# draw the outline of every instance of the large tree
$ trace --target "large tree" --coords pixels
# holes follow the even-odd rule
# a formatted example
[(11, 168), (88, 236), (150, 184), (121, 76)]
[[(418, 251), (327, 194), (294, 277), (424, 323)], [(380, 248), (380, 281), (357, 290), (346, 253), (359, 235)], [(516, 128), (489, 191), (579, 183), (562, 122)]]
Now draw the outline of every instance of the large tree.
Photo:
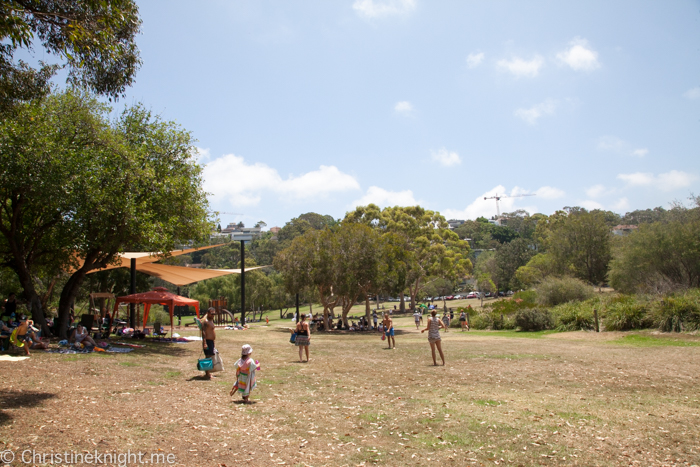
[(495, 258), (498, 280), (501, 290), (507, 290), (515, 288), (520, 285), (516, 277), (516, 272), (520, 267), (525, 266), (535, 253), (528, 240), (521, 238), (517, 238), (511, 242), (501, 245), (496, 249)]
[(201, 186), (201, 170), (193, 158), (193, 141), (189, 134), (170, 122), (164, 122), (139, 106), (128, 108), (114, 125), (108, 120), (108, 109), (89, 96), (78, 92), (69, 91), (17, 106), (11, 117), (0, 122), (0, 195), (3, 201), (0, 216), (0, 259), (17, 273), (35, 322), (44, 325), (43, 312), (33, 279), (39, 270), (57, 272), (62, 269), (70, 272), (59, 301), (58, 329), (64, 332), (70, 305), (87, 272), (110, 263), (123, 250), (144, 249), (167, 252), (180, 243), (203, 238), (210, 228), (207, 218), (207, 201)]
[[(0, 0), (0, 112), (20, 101), (26, 101), (48, 93), (47, 80), (60, 67), (68, 68), (68, 82), (89, 89), (98, 94), (114, 97), (120, 96), (133, 81), (141, 62), (135, 40), (141, 25), (135, 0)], [(58, 57), (61, 63), (56, 65), (46, 65), (40, 62), (40, 69), (35, 69), (20, 61), (15, 61), (15, 53), (20, 49), (32, 51), (35, 46), (40, 46), (48, 53)]]
[(610, 216), (606, 212), (598, 210), (591, 211), (575, 206), (564, 211), (558, 211), (544, 221), (540, 221), (537, 226), (538, 233), (543, 237), (546, 250), (569, 274), (595, 285), (605, 282), (611, 257), (611, 244), (612, 236), (609, 224)]

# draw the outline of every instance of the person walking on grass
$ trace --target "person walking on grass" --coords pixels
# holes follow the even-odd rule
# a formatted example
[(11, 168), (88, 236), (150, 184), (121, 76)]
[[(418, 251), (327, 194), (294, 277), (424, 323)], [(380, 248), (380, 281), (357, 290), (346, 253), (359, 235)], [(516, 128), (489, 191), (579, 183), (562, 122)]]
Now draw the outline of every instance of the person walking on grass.
[(460, 324), (463, 332), (464, 331), (466, 327), (467, 332), (469, 330), (469, 326), (468, 325), (465, 311), (462, 311), (459, 318)]
[(435, 349), (438, 349), (442, 362), (443, 367), (445, 364), (445, 360), (441, 344), (440, 327), (446, 328), (444, 324), (437, 316), (437, 310), (431, 310), (431, 318), (429, 318), (427, 327), (420, 332), (422, 333), (428, 330), (428, 339), (431, 349), (434, 366), (437, 366)]
[(310, 336), (310, 331), (308, 322), (306, 320), (306, 315), (300, 313), (300, 320), (296, 326), (296, 335), (295, 344), (299, 349), (299, 363), (303, 362), (302, 357), (305, 350), (306, 356), (306, 362), (308, 363), (310, 360), (309, 356)]
[[(202, 344), (205, 357), (209, 358), (213, 358), (215, 351), (215, 342), (216, 336), (215, 331), (214, 318), (216, 310), (212, 307), (207, 310), (206, 319), (202, 321), (202, 338), (203, 336)], [(204, 379), (211, 379), (212, 375), (210, 371), (205, 371)]]
[(395, 333), (394, 329), (393, 320), (389, 313), (384, 313), (383, 326), (384, 332), (387, 339), (389, 349), (392, 349), (392, 342), (394, 350), (396, 346), (395, 343), (395, 339), (394, 337)]
[(413, 314), (414, 320), (416, 327), (417, 331), (419, 328), (420, 322), (422, 319), (422, 315), (421, 311), (417, 308)]
[(445, 311), (443, 315), (443, 316), (442, 320), (445, 328), (445, 332), (447, 332), (450, 325), (450, 317), (447, 311)]
[(230, 392), (230, 396), (233, 396), (236, 391), (241, 395), (244, 403), (250, 403), (249, 398), (251, 392), (256, 386), (256, 380), (255, 373), (258, 368), (258, 364), (251, 357), (253, 349), (250, 345), (247, 344), (242, 346), (241, 353), (241, 358), (235, 363), (236, 373), (236, 380)]

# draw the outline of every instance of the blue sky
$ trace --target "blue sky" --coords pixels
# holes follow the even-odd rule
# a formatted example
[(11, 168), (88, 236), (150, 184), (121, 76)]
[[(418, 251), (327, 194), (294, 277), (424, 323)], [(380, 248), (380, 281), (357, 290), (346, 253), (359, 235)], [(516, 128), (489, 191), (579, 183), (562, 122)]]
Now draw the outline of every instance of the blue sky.
[(696, 1), (530, 1), (352, 0), (287, 2), (218, 0), (198, 2), (173, 0), (165, 2), (138, 1), (144, 26), (138, 40), (144, 63), (124, 103), (141, 101), (167, 119), (177, 121), (197, 138), (212, 208), (241, 215), (221, 215), (222, 223), (241, 220), (249, 226), (260, 220), (281, 226), (292, 217), (311, 211), (341, 217), (358, 204), (403, 205), (420, 204), (454, 219), (496, 215), (495, 201), (482, 199), (497, 192), (510, 195), (533, 193), (537, 196), (503, 199), (501, 210), (523, 209), (548, 214), (566, 205), (620, 211), (667, 205), (700, 190), (700, 4)]

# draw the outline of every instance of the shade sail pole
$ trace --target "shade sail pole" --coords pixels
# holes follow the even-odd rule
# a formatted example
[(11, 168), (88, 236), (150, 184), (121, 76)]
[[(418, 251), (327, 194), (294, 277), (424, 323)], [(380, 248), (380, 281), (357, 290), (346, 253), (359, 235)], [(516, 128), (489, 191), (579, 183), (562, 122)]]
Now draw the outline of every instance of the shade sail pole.
[[(130, 263), (130, 294), (136, 294), (136, 258), (131, 258)], [(136, 304), (131, 302), (130, 307), (130, 327), (135, 330), (136, 324), (136, 309), (135, 311)]]
[(240, 240), (241, 256), (241, 324), (244, 325), (246, 324), (245, 311), (245, 253), (244, 240)]

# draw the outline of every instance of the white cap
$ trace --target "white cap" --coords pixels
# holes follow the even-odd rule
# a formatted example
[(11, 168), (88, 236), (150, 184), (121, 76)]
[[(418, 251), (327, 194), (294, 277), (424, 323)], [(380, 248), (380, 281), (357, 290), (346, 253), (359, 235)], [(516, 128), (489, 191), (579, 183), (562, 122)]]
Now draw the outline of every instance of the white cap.
[(246, 344), (242, 346), (242, 355), (249, 355), (251, 354), (253, 350), (251, 346), (248, 344)]

